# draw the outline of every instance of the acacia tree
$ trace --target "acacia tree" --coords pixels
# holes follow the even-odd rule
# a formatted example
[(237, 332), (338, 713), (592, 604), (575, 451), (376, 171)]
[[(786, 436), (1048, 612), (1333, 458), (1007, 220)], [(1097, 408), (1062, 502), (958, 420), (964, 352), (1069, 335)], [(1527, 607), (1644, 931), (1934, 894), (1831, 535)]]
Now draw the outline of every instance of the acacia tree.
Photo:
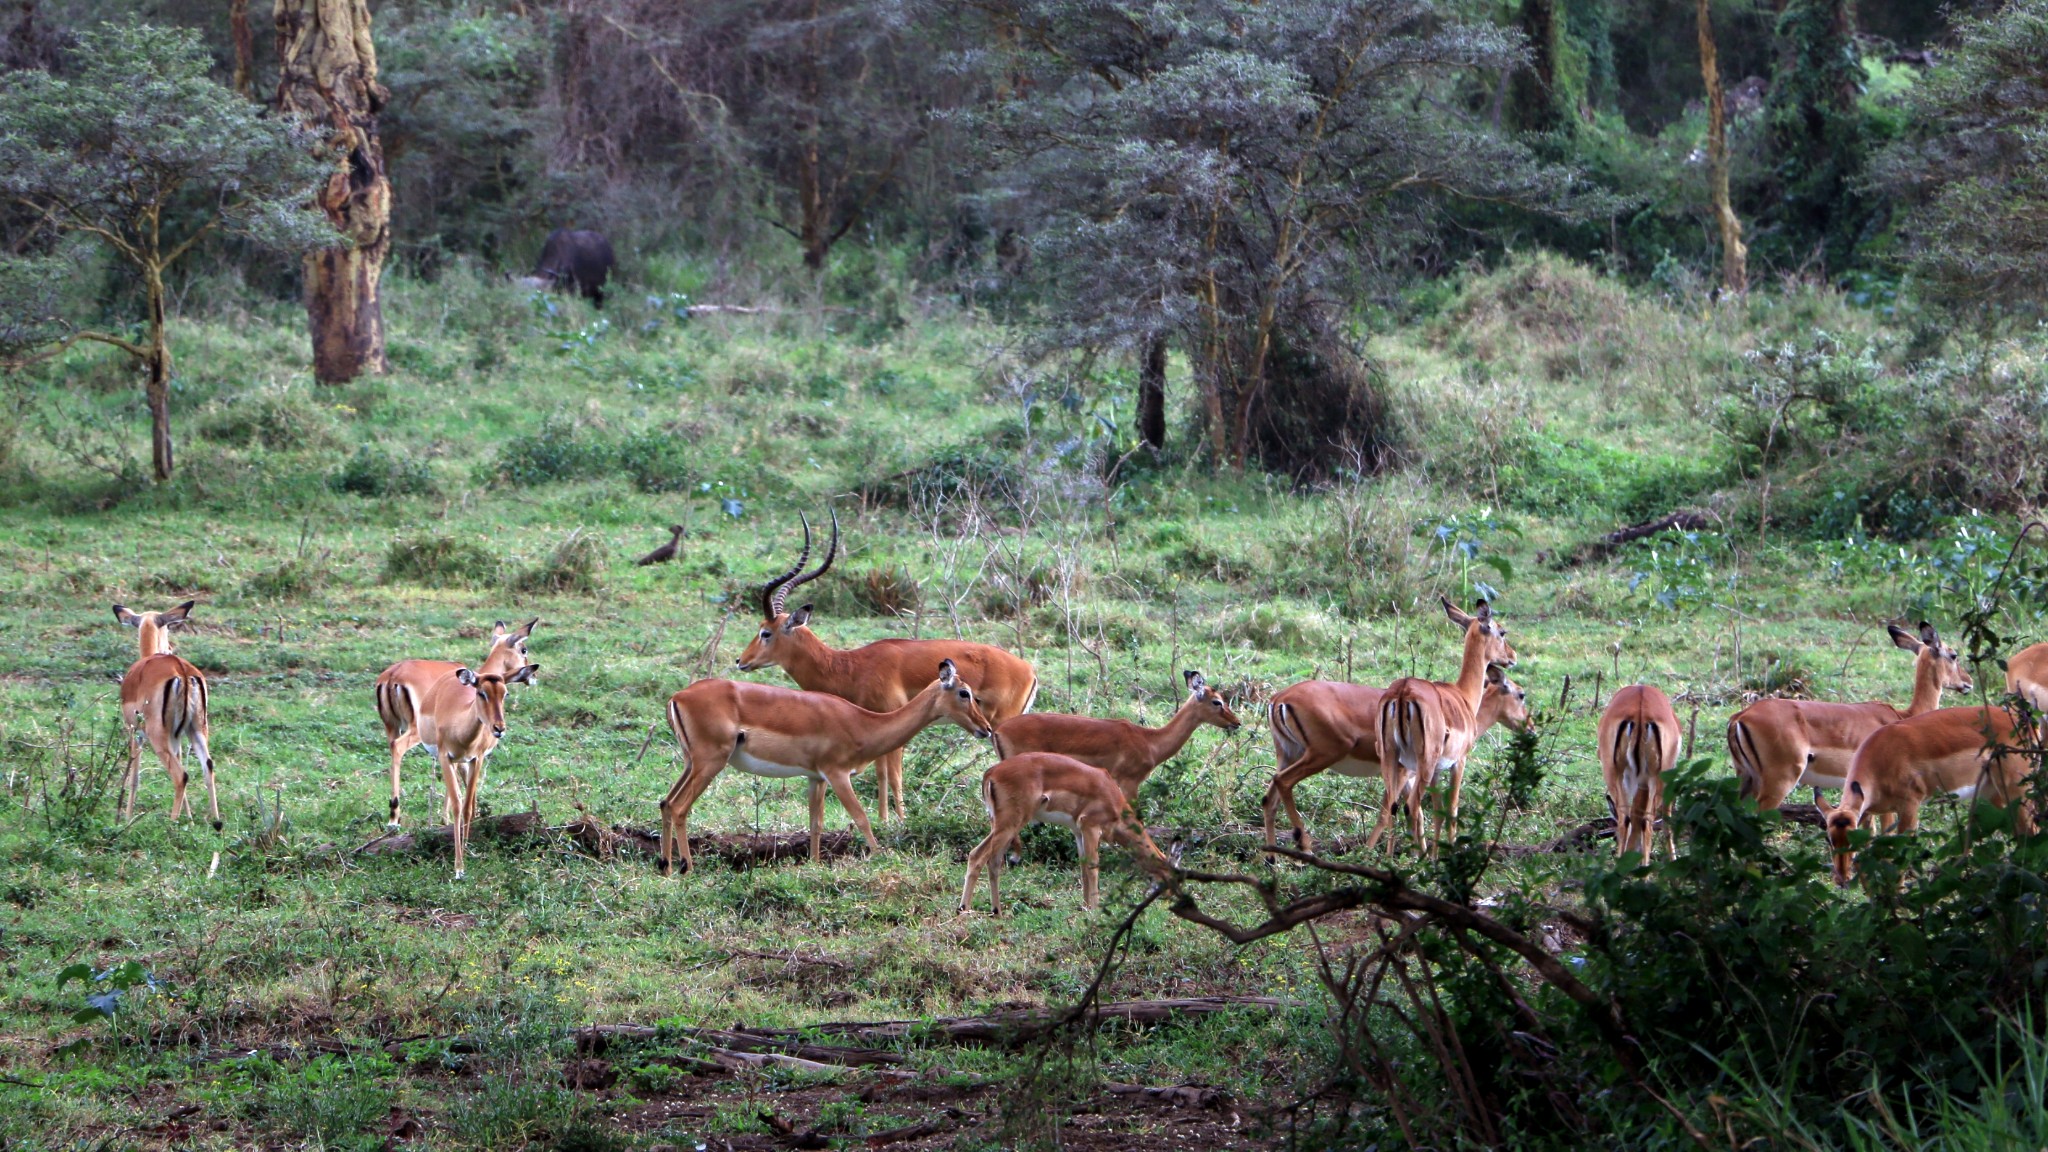
[[(0, 319), (15, 346), (99, 342), (127, 353), (144, 369), (155, 479), (168, 480), (173, 472), (166, 272), (206, 236), (234, 232), (272, 249), (298, 251), (333, 242), (333, 233), (306, 206), (322, 169), (307, 154), (308, 139), (291, 125), (269, 117), (209, 77), (212, 61), (195, 31), (111, 23), (83, 34), (65, 75), (23, 70), (0, 76), (0, 193), (36, 215), (48, 232), (95, 240), (140, 278), (145, 311), (138, 333), (73, 327), (54, 314), (48, 294), (0, 293), (0, 305), (15, 314)], [(0, 276), (17, 284), (48, 273), (47, 263), (3, 260)]]
[[(1446, 197), (1471, 197), (1566, 213), (1604, 209), (1566, 170), (1544, 165), (1486, 124), (1487, 80), (1522, 61), (1518, 36), (1490, 25), (1465, 23), (1428, 0), (1277, 0), (1132, 7), (1109, 0), (986, 0), (990, 20), (1010, 29), (1014, 56), (996, 65), (1029, 78), (981, 119), (1009, 196), (1035, 219), (1031, 271), (1041, 288), (1044, 345), (1050, 349), (1137, 349), (1164, 332), (1189, 354), (1203, 408), (1200, 416), (1217, 463), (1241, 469), (1268, 445), (1338, 432), (1346, 414), (1311, 404), (1287, 417), (1284, 434), (1262, 438), (1303, 373), (1316, 373), (1343, 355), (1333, 338), (1343, 306), (1371, 276), (1394, 266), (1427, 231), (1435, 208)], [(1331, 404), (1356, 404), (1338, 388)]]
[(1742, 294), (1747, 288), (1747, 249), (1742, 238), (1742, 226), (1731, 205), (1725, 95), (1719, 74), (1718, 51), (1711, 19), (1710, 0), (1697, 0), (1695, 17), (1708, 119), (1707, 159), (1709, 166), (1710, 202), (1722, 248), (1722, 291), (1731, 294)]
[(323, 383), (340, 383), (386, 369), (381, 302), (381, 272), (390, 247), (391, 192), (376, 121), (390, 94), (380, 83), (367, 0), (275, 0), (274, 15), (280, 75), (277, 105), (320, 134), (322, 154), (339, 161), (317, 194), (317, 203), (344, 241), (306, 255), (306, 293), (316, 378)]

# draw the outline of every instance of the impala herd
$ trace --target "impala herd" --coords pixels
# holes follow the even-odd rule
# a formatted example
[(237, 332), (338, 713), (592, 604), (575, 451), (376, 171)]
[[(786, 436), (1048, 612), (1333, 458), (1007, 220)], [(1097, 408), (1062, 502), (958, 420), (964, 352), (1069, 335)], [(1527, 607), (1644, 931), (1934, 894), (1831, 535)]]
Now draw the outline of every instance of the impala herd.
[[(876, 764), (878, 816), (904, 818), (903, 749), (922, 730), (946, 721), (993, 743), (998, 759), (979, 785), (991, 832), (968, 855), (960, 908), (969, 911), (978, 877), (987, 871), (991, 911), (1000, 914), (999, 875), (1028, 823), (1056, 824), (1072, 831), (1081, 862), (1084, 908), (1096, 905), (1098, 848), (1105, 837), (1129, 850), (1146, 871), (1164, 880), (1173, 870), (1132, 806), (1142, 782), (1206, 724), (1236, 733), (1242, 721), (1197, 671), (1183, 673), (1189, 695), (1164, 726), (1029, 711), (1040, 684), (1030, 662), (994, 646), (947, 640), (882, 640), (851, 650), (833, 649), (809, 630), (813, 605), (787, 610), (789, 594), (829, 572), (840, 544), (836, 514), (824, 561), (807, 573), (813, 538), (806, 518), (798, 562), (761, 589), (761, 626), (737, 661), (739, 672), (779, 666), (798, 688), (722, 679), (702, 679), (670, 697), (666, 714), (686, 767), (660, 804), (662, 872), (692, 865), (686, 822), (696, 801), (723, 769), (808, 782), (810, 859), (818, 860), (828, 787), (872, 850), (880, 848), (851, 780), (864, 764)], [(2006, 690), (2028, 707), (1939, 707), (1942, 692), (1975, 690), (1956, 652), (1924, 621), (1915, 633), (1891, 625), (1893, 644), (1915, 657), (1909, 706), (1760, 699), (1729, 719), (1726, 744), (1744, 796), (1773, 810), (1796, 788), (1810, 788), (1823, 815), (1838, 883), (1853, 877), (1852, 831), (1882, 817), (1898, 833), (1916, 830), (1921, 806), (1938, 793), (2018, 805), (2016, 827), (2032, 832), (2033, 808), (2023, 789), (2043, 733), (2023, 727), (2048, 711), (2048, 644), (2034, 644), (2008, 661)], [(1424, 812), (1439, 776), (1445, 780), (1436, 838), (1454, 837), (1465, 763), (1481, 735), (1497, 722), (1523, 731), (1530, 723), (1525, 691), (1504, 674), (1517, 662), (1505, 628), (1483, 600), (1469, 614), (1445, 599), (1443, 607), (1464, 638), (1459, 673), (1450, 683), (1405, 677), (1382, 689), (1335, 681), (1309, 680), (1276, 693), (1268, 713), (1277, 769), (1263, 802), (1265, 844), (1276, 848), (1275, 811), (1284, 805), (1299, 852), (1314, 850), (1293, 795), (1300, 782), (1325, 771), (1382, 778), (1384, 798), (1367, 849), (1376, 848), (1405, 806), (1410, 836), (1425, 853)], [(480, 664), (414, 659), (393, 664), (376, 678), (373, 697), (391, 751), (389, 826), (401, 824), (401, 762), (411, 747), (424, 746), (439, 764), (459, 880), (488, 757), (504, 735), (506, 690), (534, 682), (539, 666), (527, 658), (536, 618), (515, 629), (500, 623)], [(118, 622), (138, 629), (140, 654), (121, 681), (120, 710), (130, 741), (120, 815), (132, 817), (144, 743), (154, 751), (174, 786), (171, 816), (189, 815), (187, 757), (204, 772), (213, 829), (221, 829), (203, 673), (172, 651), (171, 634), (188, 626), (193, 601), (159, 613), (112, 607)], [(1598, 725), (1598, 758), (1615, 822), (1616, 853), (1649, 857), (1665, 806), (1663, 776), (1680, 758), (1681, 729), (1669, 696), (1651, 684), (1615, 691)], [(1841, 790), (1841, 804), (1827, 807), (1822, 790)]]

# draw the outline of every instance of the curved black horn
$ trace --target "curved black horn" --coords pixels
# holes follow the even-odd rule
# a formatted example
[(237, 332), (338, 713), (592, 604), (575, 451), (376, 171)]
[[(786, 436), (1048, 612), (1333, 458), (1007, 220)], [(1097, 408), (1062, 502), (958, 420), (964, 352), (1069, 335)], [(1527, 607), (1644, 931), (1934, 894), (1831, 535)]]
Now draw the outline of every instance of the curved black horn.
[(800, 512), (800, 520), (803, 526), (804, 542), (798, 561), (791, 569), (767, 583), (761, 593), (764, 619), (771, 620), (781, 614), (783, 602), (787, 594), (787, 587), (794, 578), (798, 576), (808, 559), (811, 548), (811, 534), (806, 516)]
[(835, 557), (839, 535), (839, 528), (836, 516), (836, 508), (829, 511), (831, 516), (831, 533), (827, 554), (818, 569), (806, 575), (800, 576), (789, 583), (781, 592), (785, 597), (789, 591), (815, 580), (826, 573), (832, 565)]

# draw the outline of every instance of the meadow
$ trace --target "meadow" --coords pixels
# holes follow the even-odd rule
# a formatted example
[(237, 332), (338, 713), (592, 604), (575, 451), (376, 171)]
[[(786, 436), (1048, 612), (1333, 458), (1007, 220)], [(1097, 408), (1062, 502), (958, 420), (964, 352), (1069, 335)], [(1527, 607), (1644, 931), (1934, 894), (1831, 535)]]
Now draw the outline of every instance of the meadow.
[[(174, 333), (181, 476), (163, 487), (138, 483), (143, 413), (123, 367), (82, 348), (14, 379), (0, 475), (0, 873), (0, 1141), (11, 1147), (826, 1147), (1015, 1147), (1058, 1130), (1065, 1147), (1278, 1147), (1332, 1056), (1316, 950), (1294, 935), (1240, 947), (1156, 909), (1137, 922), (1099, 992), (1105, 1002), (1220, 995), (1273, 998), (1154, 1025), (1108, 1026), (1049, 1077), (1044, 1053), (911, 1031), (882, 1073), (707, 1063), (703, 1030), (958, 1017), (1071, 1003), (1094, 981), (1108, 938), (1149, 883), (1106, 848), (1103, 907), (1083, 913), (1072, 845), (1055, 828), (1031, 830), (1025, 865), (1004, 874), (1008, 915), (956, 914), (963, 857), (987, 830), (976, 788), (991, 749), (941, 725), (907, 749), (908, 821), (875, 823), (884, 849), (742, 867), (715, 855), (671, 879), (635, 850), (598, 854), (569, 836), (481, 837), (459, 884), (443, 852), (364, 850), (385, 835), (388, 753), (369, 695), (378, 670), (405, 656), (481, 660), (493, 622), (533, 619), (538, 685), (515, 689), (483, 795), (484, 814), (649, 829), (680, 766), (661, 714), (669, 693), (730, 668), (758, 619), (758, 587), (795, 558), (799, 511), (845, 532), (834, 573), (806, 589), (816, 634), (839, 648), (886, 636), (955, 636), (1003, 645), (1037, 663), (1039, 709), (1163, 722), (1198, 668), (1247, 721), (1234, 737), (1206, 728), (1146, 783), (1138, 807), (1186, 867), (1260, 871), (1260, 801), (1274, 768), (1262, 702), (1297, 679), (1452, 675), (1459, 639), (1437, 603), (1489, 597), (1510, 629), (1539, 736), (1482, 740), (1466, 790), (1467, 822), (1499, 844), (1541, 845), (1607, 814), (1591, 737), (1604, 696), (1636, 680), (1667, 688), (1710, 775), (1725, 776), (1725, 718), (1758, 693), (1904, 701), (1911, 671), (1882, 625), (1924, 616), (1946, 630), (2014, 534), (2010, 517), (1956, 515), (1915, 543), (1868, 533), (1757, 532), (1731, 499), (1725, 409), (1753, 369), (1743, 355), (1827, 329), (1843, 340), (1887, 339), (1884, 321), (1828, 292), (1792, 286), (1731, 305), (1619, 286), (1567, 262), (1533, 257), (1431, 289), (1366, 342), (1403, 418), (1403, 469), (1312, 484), (1211, 470), (1134, 451), (1127, 372), (1074, 380), (1034, 369), (992, 314), (924, 291), (881, 258), (837, 273), (884, 284), (859, 311), (791, 301), (760, 315), (689, 315), (692, 301), (755, 302), (693, 264), (652, 264), (602, 312), (452, 267), (434, 283), (390, 283), (390, 374), (333, 390), (309, 382), (296, 306), (195, 290)], [(115, 687), (136, 643), (108, 607), (162, 608), (199, 600), (178, 651), (208, 673), (224, 829), (165, 821), (170, 785), (147, 756), (136, 819), (118, 822)], [(695, 809), (693, 835), (788, 835), (806, 825), (800, 788), (727, 771)], [(1379, 783), (1323, 775), (1298, 792), (1319, 843), (1355, 845), (1377, 815)], [(1486, 883), (1575, 892), (1612, 848), (1595, 838), (1578, 850), (1503, 857)], [(1704, 509), (1710, 526), (1605, 548), (1602, 534), (1685, 506)], [(407, 828), (440, 823), (437, 773), (419, 752), (406, 765)], [(649, 1026), (648, 1036), (579, 1054), (571, 1031), (587, 1024)], [(687, 527), (678, 563), (634, 567), (673, 522)], [(1209, 898), (1249, 916), (1243, 893)]]

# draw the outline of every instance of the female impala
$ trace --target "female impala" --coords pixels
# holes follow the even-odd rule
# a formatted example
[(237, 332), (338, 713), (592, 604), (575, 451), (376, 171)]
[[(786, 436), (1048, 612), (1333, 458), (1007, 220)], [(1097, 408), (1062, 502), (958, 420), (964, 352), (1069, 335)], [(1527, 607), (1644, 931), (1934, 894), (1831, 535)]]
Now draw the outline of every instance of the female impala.
[[(379, 674), (374, 687), (375, 704), (386, 731), (391, 754), (391, 797), (387, 827), (400, 828), (401, 764), (406, 752), (422, 743), (415, 724), (426, 695), (439, 682), (449, 678), (466, 666), (448, 661), (409, 659), (392, 665)], [(540, 618), (533, 618), (517, 629), (509, 629), (504, 621), (495, 623), (491, 648), (476, 673), (496, 675), (510, 682), (515, 673), (527, 665), (527, 641)], [(453, 822), (456, 810), (456, 780), (444, 775), (444, 819)], [(516, 682), (531, 683), (531, 677)]]
[(686, 769), (661, 803), (663, 873), (670, 874), (679, 852), (686, 872), (693, 866), (686, 829), (689, 812), (714, 777), (728, 765), (768, 778), (802, 777), (809, 782), (810, 853), (813, 863), (819, 858), (825, 788), (829, 786), (852, 818), (871, 850), (880, 850), (866, 815), (851, 789), (851, 775), (863, 765), (902, 747), (918, 733), (941, 720), (950, 720), (978, 738), (989, 738), (992, 729), (969, 684), (959, 678), (952, 660), (937, 662), (938, 677), (897, 710), (873, 712), (831, 694), (726, 680), (700, 680), (672, 696), (668, 708), (669, 723), (687, 758)]
[[(1296, 846), (1301, 852), (1314, 852), (1312, 840), (1295, 805), (1294, 790), (1300, 782), (1326, 771), (1357, 778), (1380, 777), (1382, 770), (1377, 748), (1378, 710), (1385, 690), (1346, 682), (1313, 680), (1295, 684), (1273, 696), (1270, 724), (1275, 747), (1277, 772), (1262, 801), (1265, 841), (1269, 847), (1276, 843), (1275, 811), (1283, 805), (1291, 822)], [(1481, 736), (1497, 722), (1522, 731), (1530, 724), (1525, 690), (1490, 666), (1476, 724)]]
[(999, 760), (1033, 752), (1057, 752), (1107, 772), (1127, 799), (1134, 801), (1142, 784), (1154, 769), (1178, 753), (1200, 725), (1211, 724), (1230, 734), (1239, 730), (1241, 722), (1218, 692), (1209, 686), (1198, 671), (1185, 670), (1183, 674), (1190, 695), (1163, 727), (1149, 729), (1127, 720), (1040, 713), (1015, 717), (996, 725), (995, 744)]
[[(1680, 751), (1680, 728), (1671, 701), (1663, 691), (1651, 685), (1633, 685), (1615, 692), (1598, 725), (1598, 753), (1607, 793), (1615, 815), (1616, 856), (1624, 855), (1639, 845), (1643, 864), (1648, 864), (1654, 842), (1657, 819), (1663, 814), (1663, 773), (1675, 767)], [(1670, 850), (1675, 857), (1675, 835)]]
[(2037, 725), (2041, 723), (2041, 717), (2048, 717), (2048, 643), (2038, 643), (2021, 650), (2007, 662), (2006, 691), (2025, 700), (2035, 713)]
[(196, 754), (206, 781), (212, 827), (217, 833), (221, 828), (207, 711), (207, 680), (196, 667), (173, 653), (170, 632), (184, 627), (197, 601), (188, 601), (168, 611), (135, 613), (118, 604), (111, 606), (118, 622), (138, 629), (140, 658), (129, 667), (120, 684), (120, 713), (129, 733), (130, 745), (120, 819), (131, 820), (136, 802), (143, 742), (147, 741), (173, 783), (174, 795), (170, 818), (193, 815), (186, 793), (188, 775), (181, 760), (180, 749)]
[(1967, 800), (1986, 799), (2000, 806), (2021, 800), (2015, 828), (2024, 836), (2034, 830), (2033, 802), (2023, 796), (2022, 783), (2034, 767), (2032, 757), (2018, 747), (2025, 739), (2012, 714), (1998, 707), (1960, 707), (1935, 710), (1880, 727), (1857, 749), (1849, 766), (1841, 805), (1827, 816), (1827, 834), (1833, 850), (1836, 882), (1846, 885), (1854, 874), (1849, 838), (1853, 829), (1868, 818), (1891, 814), (1895, 833), (1915, 832), (1921, 806), (1936, 793), (1947, 792)]
[(477, 812), (477, 799), (483, 778), (484, 761), (505, 734), (503, 706), (507, 685), (531, 683), (540, 666), (526, 663), (508, 676), (495, 672), (477, 673), (460, 665), (453, 674), (435, 681), (423, 697), (414, 716), (418, 738), (436, 757), (456, 802), (451, 822), (455, 849), (455, 880), (464, 879), (466, 841)]
[(1440, 838), (1455, 838), (1464, 764), (1480, 733), (1478, 718), (1489, 667), (1514, 665), (1517, 656), (1506, 640), (1506, 630), (1494, 621), (1489, 603), (1481, 599), (1470, 616), (1443, 598), (1446, 614), (1466, 632), (1459, 677), (1449, 684), (1410, 677), (1394, 681), (1380, 701), (1376, 749), (1386, 787), (1380, 817), (1366, 847), (1371, 850), (1392, 826), (1396, 804), (1405, 802), (1409, 808), (1411, 832), (1420, 850), (1426, 850), (1422, 835), (1422, 806), (1438, 772), (1449, 772), (1447, 813), (1440, 830)]
[[(1822, 804), (1821, 789), (1841, 788), (1854, 752), (1872, 732), (1903, 717), (1897, 709), (1883, 702), (1843, 703), (1772, 698), (1755, 702), (1730, 718), (1727, 737), (1730, 754), (1744, 796), (1754, 798), (1761, 810), (1776, 810), (1796, 787), (1812, 787), (1816, 805)], [(1905, 716), (1919, 716), (1938, 707), (1943, 690), (1972, 691), (1973, 683), (1953, 648), (1940, 642), (1933, 627), (1922, 620), (1917, 638), (1895, 624), (1887, 627), (1895, 646), (1915, 655), (1913, 693)]]
[[(764, 618), (756, 635), (737, 661), (738, 671), (745, 672), (772, 665), (781, 667), (801, 689), (838, 696), (877, 713), (899, 709), (928, 683), (929, 670), (942, 658), (954, 661), (962, 678), (977, 686), (977, 700), (991, 721), (999, 723), (1028, 711), (1039, 685), (1031, 663), (994, 646), (961, 641), (885, 639), (851, 650), (830, 649), (807, 628), (814, 606), (805, 603), (793, 613), (784, 612), (789, 592), (824, 575), (834, 562), (839, 534), (835, 511), (828, 554), (816, 572), (801, 574), (810, 554), (811, 536), (807, 518), (803, 518), (804, 544), (797, 565), (762, 588), (761, 601)], [(893, 792), (896, 816), (905, 816), (901, 749), (880, 756), (877, 770), (878, 814), (887, 819)]]
[(998, 879), (1002, 865), (1002, 851), (1030, 822), (1056, 824), (1073, 830), (1081, 866), (1084, 909), (1096, 907), (1100, 841), (1106, 837), (1132, 851), (1140, 867), (1162, 880), (1171, 874), (1171, 866), (1146, 831), (1117, 782), (1105, 771), (1057, 753), (1027, 753), (1002, 760), (985, 774), (980, 792), (991, 820), (991, 833), (969, 853), (959, 911), (969, 912), (977, 879), (983, 867), (987, 869), (993, 915), (1001, 915)]

